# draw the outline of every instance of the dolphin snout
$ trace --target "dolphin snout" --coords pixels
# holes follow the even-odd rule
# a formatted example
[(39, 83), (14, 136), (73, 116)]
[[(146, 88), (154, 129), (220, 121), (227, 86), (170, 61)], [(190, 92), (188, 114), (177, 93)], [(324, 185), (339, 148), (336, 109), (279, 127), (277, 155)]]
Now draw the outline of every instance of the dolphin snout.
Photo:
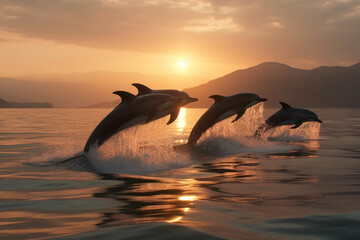
[(199, 101), (197, 100), (199, 99), (190, 97), (188, 98), (182, 99), (181, 101), (183, 105), (185, 105), (189, 103)]
[(198, 98), (194, 98), (190, 97), (188, 100), (189, 104), (190, 102), (194, 102), (198, 101)]

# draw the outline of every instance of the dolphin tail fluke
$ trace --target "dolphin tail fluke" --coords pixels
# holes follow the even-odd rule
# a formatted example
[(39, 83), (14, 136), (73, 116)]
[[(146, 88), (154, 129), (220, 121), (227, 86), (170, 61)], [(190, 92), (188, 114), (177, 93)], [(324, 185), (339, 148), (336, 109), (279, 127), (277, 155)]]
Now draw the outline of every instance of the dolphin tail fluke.
[(171, 124), (173, 122), (177, 119), (178, 116), (180, 111), (180, 107), (176, 108), (170, 115), (170, 118), (168, 122), (167, 121), (167, 125)]
[(142, 84), (138, 83), (133, 83), (132, 85), (137, 88), (138, 92), (137, 96), (139, 96), (149, 94), (152, 92), (152, 91), (153, 90), (148, 87)]

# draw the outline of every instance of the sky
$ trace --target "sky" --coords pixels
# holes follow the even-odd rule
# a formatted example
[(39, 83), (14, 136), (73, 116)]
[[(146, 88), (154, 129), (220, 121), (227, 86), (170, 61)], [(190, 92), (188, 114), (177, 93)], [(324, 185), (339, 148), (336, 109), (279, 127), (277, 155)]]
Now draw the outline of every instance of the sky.
[(360, 0), (175, 0), (0, 0), (0, 76), (19, 76), (24, 75), (99, 71), (136, 72), (147, 74), (181, 74), (210, 80), (236, 70), (253, 66), (266, 61), (282, 62), (291, 66), (308, 69), (324, 65), (351, 65), (360, 61)]

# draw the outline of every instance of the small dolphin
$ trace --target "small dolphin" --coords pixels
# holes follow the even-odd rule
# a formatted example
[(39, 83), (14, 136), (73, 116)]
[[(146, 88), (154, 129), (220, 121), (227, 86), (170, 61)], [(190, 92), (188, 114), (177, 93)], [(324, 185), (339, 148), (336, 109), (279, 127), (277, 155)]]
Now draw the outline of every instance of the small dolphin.
[(170, 89), (157, 90), (153, 90), (146, 86), (142, 84), (136, 83), (131, 84), (136, 87), (138, 91), (138, 96), (147, 95), (145, 94), (159, 93), (168, 94), (174, 97), (176, 101), (179, 101), (179, 104), (182, 106), (192, 102), (199, 101), (197, 100), (199, 99), (190, 97), (186, 92)]
[(136, 96), (128, 92), (122, 91), (115, 91), (114, 94), (120, 95), (122, 102), (99, 123), (90, 136), (84, 148), (84, 153), (89, 152), (90, 148), (96, 145), (99, 147), (107, 140), (118, 132), (131, 127), (135, 125), (147, 123), (154, 121), (170, 114), (170, 119), (167, 124), (169, 124), (176, 120), (180, 110), (179, 103), (176, 102), (174, 97), (170, 95), (161, 93), (157, 93), (141, 96)]
[(269, 117), (265, 122), (265, 124), (263, 124), (258, 128), (254, 134), (254, 137), (260, 137), (264, 133), (269, 130), (276, 127), (287, 125), (295, 125), (290, 128), (295, 129), (299, 127), (302, 123), (307, 122), (317, 122), (322, 123), (322, 121), (318, 119), (318, 117), (315, 113), (311, 111), (306, 109), (294, 108), (287, 104), (283, 102), (278, 102), (281, 104), (282, 108), (278, 111)]
[(236, 118), (232, 122), (236, 121), (245, 113), (246, 109), (259, 103), (267, 100), (268, 99), (261, 98), (257, 95), (252, 93), (240, 93), (228, 97), (217, 95), (213, 95), (208, 98), (214, 98), (215, 103), (205, 112), (197, 122), (191, 131), (187, 145), (190, 146), (194, 146), (205, 131), (213, 126), (217, 123), (230, 117), (237, 114)]

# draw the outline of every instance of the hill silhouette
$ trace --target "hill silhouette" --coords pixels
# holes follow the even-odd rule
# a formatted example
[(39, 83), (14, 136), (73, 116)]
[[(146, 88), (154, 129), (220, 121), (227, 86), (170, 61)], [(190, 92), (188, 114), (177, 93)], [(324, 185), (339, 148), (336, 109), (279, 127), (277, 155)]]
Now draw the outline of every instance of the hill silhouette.
[(113, 72), (101, 71), (96, 72), (59, 74), (25, 76), (13, 78), (0, 77), (0, 98), (15, 102), (49, 102), (53, 103), (55, 107), (84, 107), (88, 106), (103, 107), (97, 103), (108, 101), (119, 102), (119, 97), (111, 93), (117, 90), (123, 90), (135, 93), (138, 91), (130, 84), (136, 82), (140, 82), (155, 88), (180, 88), (180, 86), (193, 86), (189, 84), (199, 77), (176, 75), (159, 75), (132, 73)]
[(57, 107), (75, 107), (84, 106), (97, 103), (106, 99), (115, 99), (110, 92), (103, 89), (101, 87), (86, 83), (60, 82), (47, 82), (23, 80), (8, 78), (0, 78), (0, 97), (12, 102), (51, 102)]
[(0, 108), (51, 108), (54, 106), (50, 103), (45, 103), (47, 102), (41, 103), (35, 103), (31, 102), (23, 103), (13, 102), (9, 102), (5, 100), (0, 98)]
[(294, 106), (305, 107), (332, 107), (351, 108), (360, 107), (360, 96), (359, 92), (360, 86), (360, 63), (347, 67), (342, 67), (338, 66), (332, 67), (320, 67), (310, 70), (294, 68), (284, 64), (273, 62), (266, 62), (247, 69), (239, 70), (196, 87), (183, 89), (192, 96), (199, 98), (199, 102), (191, 103), (191, 107), (209, 107), (214, 101), (207, 96), (218, 94), (226, 96), (241, 92), (251, 92), (259, 94), (261, 97), (268, 98), (267, 106), (278, 107), (278, 102), (282, 101)]
[[(331, 67), (320, 67), (309, 70), (294, 68), (284, 64), (273, 62), (266, 62), (247, 69), (238, 70), (224, 76), (195, 87), (183, 89), (192, 96), (199, 98), (198, 102), (191, 103), (186, 107), (208, 107), (214, 102), (207, 97), (214, 94), (229, 95), (241, 92), (252, 92), (269, 99), (265, 104), (270, 107), (279, 107), (277, 102), (282, 101), (298, 107), (332, 107), (347, 108), (360, 107), (360, 63), (346, 67), (335, 66)], [(56, 107), (115, 107), (120, 101), (119, 97), (111, 93), (116, 90), (125, 90), (136, 94), (136, 90), (130, 83), (141, 82), (154, 89), (173, 88), (169, 82), (167, 86), (159, 85), (161, 81), (166, 83), (165, 79), (174, 80), (173, 78), (164, 76), (155, 81), (154, 76), (150, 77), (143, 75), (128, 73), (118, 74), (90, 73), (85, 74), (51, 77), (40, 81), (25, 79), (0, 78), (0, 97), (10, 102), (51, 102)], [(106, 76), (100, 82), (101, 76)]]

